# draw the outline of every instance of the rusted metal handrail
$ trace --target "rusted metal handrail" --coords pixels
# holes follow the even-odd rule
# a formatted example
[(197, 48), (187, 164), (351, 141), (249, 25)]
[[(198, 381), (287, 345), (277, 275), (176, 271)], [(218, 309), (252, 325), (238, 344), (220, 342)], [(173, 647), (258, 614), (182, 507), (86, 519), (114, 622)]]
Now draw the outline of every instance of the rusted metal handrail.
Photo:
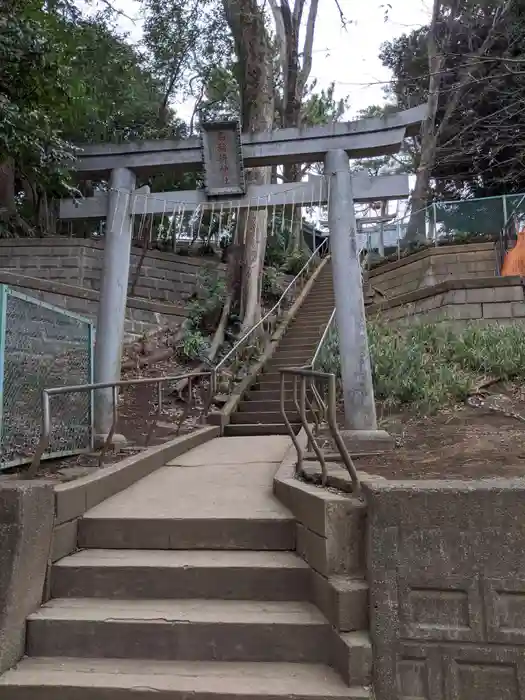
[[(311, 411), (313, 407), (308, 398), (308, 388), (320, 410), (321, 422), (315, 416), (314, 420), (317, 430), (325, 418), (342, 461), (346, 468), (352, 481), (354, 493), (358, 494), (360, 490), (360, 483), (355, 465), (346, 447), (337, 425), (336, 414), (336, 378), (334, 374), (316, 371), (309, 367), (288, 367), (280, 369), (280, 408), (282, 417), (297, 453), (296, 475), (300, 474), (303, 467), (304, 453), (287, 415), (286, 408), (286, 385), (285, 380), (287, 376), (291, 377), (293, 382), (292, 388), (295, 405), (300, 417), (301, 424), (307, 435), (308, 441), (321, 465), (321, 482), (324, 487), (328, 478), (328, 474), (325, 456), (314, 434), (319, 430), (312, 431), (307, 412), (307, 402)], [(318, 388), (319, 383), (326, 388), (326, 399), (323, 395)], [(299, 381), (299, 392), (296, 390)]]
[(319, 256), (322, 249), (327, 246), (326, 238), (314, 251), (298, 273), (287, 286), (279, 299), (271, 309), (251, 328), (240, 338), (226, 355), (219, 361), (214, 370), (217, 378), (222, 371), (228, 371), (238, 360), (245, 366), (246, 358), (240, 357), (248, 344), (258, 338), (261, 331), (266, 338), (271, 338), (276, 329), (278, 321), (282, 319), (286, 310), (286, 306), (289, 302), (290, 294), (295, 291), (299, 291), (303, 288), (313, 271), (322, 260)]
[(182, 424), (187, 416), (191, 407), (193, 394), (193, 384), (196, 379), (209, 378), (209, 389), (202, 416), (206, 416), (209, 410), (215, 394), (215, 375), (213, 371), (205, 371), (149, 378), (132, 379), (113, 382), (84, 384), (73, 386), (65, 386), (49, 388), (42, 391), (42, 433), (40, 441), (30, 466), (26, 474), (26, 478), (34, 478), (43, 456), (50, 442), (51, 430), (51, 414), (50, 397), (71, 393), (83, 393), (88, 392), (92, 395), (96, 390), (107, 389), (112, 389), (112, 404), (113, 418), (111, 428), (99, 453), (99, 466), (103, 464), (104, 457), (112, 441), (115, 432), (118, 419), (118, 388), (147, 385), (157, 385), (157, 392), (158, 402), (157, 409), (147, 431), (145, 444), (147, 448), (153, 436), (163, 409), (163, 385), (169, 382), (179, 382), (187, 379), (188, 397), (188, 402), (178, 421), (176, 434), (179, 434)]

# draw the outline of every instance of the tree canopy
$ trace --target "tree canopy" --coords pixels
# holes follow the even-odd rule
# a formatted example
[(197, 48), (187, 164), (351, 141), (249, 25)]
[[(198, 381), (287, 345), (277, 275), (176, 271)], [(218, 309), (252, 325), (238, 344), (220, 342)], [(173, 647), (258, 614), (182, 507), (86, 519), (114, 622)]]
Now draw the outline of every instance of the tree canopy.
[[(522, 137), (525, 126), (525, 30), (525, 7), (522, 3), (499, 0), (440, 2), (436, 0), (435, 25), (424, 26), (384, 44), (380, 57), (383, 64), (392, 70), (393, 81), (389, 96), (398, 108), (406, 108), (428, 101), (431, 89), (437, 97), (435, 127), (437, 146), (431, 169), (435, 197), (449, 199), (464, 196), (486, 196), (525, 191), (525, 155)], [(432, 75), (429, 62), (429, 42), (433, 32), (435, 36), (436, 69)]]

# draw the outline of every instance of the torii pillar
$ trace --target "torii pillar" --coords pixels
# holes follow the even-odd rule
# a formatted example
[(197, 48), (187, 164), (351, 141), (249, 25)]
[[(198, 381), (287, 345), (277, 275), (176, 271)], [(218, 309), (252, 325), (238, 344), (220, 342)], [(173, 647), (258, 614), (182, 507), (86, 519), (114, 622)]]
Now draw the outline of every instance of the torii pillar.
[(344, 439), (349, 449), (355, 452), (391, 448), (392, 440), (386, 431), (378, 430), (368, 342), (360, 261), (357, 254), (356, 235), (356, 222), (349, 157), (343, 149), (328, 151), (325, 160), (325, 173), (329, 194), (328, 217), (337, 323), (339, 338), (339, 347), (344, 399), (345, 421)]

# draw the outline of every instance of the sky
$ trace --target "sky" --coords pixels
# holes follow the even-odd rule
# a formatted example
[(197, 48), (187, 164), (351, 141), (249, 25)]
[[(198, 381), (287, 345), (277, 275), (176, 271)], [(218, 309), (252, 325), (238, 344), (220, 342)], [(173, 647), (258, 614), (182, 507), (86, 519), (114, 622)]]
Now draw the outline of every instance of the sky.
[[(383, 88), (390, 78), (389, 71), (383, 67), (378, 57), (381, 45), (385, 41), (426, 23), (430, 15), (431, 0), (339, 0), (339, 4), (347, 20), (351, 20), (344, 30), (342, 26), (336, 0), (320, 0), (315, 36), (311, 78), (315, 77), (319, 88), (326, 88), (334, 81), (336, 86), (335, 99), (350, 96), (350, 108), (347, 118), (352, 118), (359, 110), (384, 101)], [(139, 12), (139, 3), (134, 0), (115, 0), (113, 4), (136, 22), (121, 17), (119, 24), (129, 33), (132, 41), (140, 41), (141, 27)], [(188, 117), (192, 110), (192, 104), (178, 105), (179, 116)], [(388, 5), (388, 20), (383, 19)]]

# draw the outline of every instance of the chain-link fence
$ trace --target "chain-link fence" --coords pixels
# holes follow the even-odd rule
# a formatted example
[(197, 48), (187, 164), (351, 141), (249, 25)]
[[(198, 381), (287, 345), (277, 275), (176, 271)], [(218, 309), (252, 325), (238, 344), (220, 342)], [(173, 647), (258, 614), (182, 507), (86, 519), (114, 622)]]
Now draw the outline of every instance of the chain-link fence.
[[(427, 244), (438, 246), (457, 244), (479, 243), (493, 241), (506, 250), (516, 237), (517, 231), (525, 227), (525, 195), (518, 194), (465, 200), (435, 202), (424, 209), (416, 212), (409, 212), (403, 216), (381, 224), (361, 225), (357, 235), (366, 241), (366, 249), (372, 253), (372, 262), (375, 254), (380, 258), (398, 259), (411, 252), (422, 244), (420, 234), (416, 245), (412, 239), (411, 231), (423, 232)], [(508, 241), (501, 243), (505, 230)]]
[[(0, 284), (0, 469), (30, 462), (40, 439), (42, 424), (41, 394), (44, 388), (77, 385), (92, 382), (92, 369), (93, 329), (90, 322), (69, 312), (20, 293)], [(51, 406), (52, 424), (51, 438), (45, 458), (81, 453), (90, 449), (92, 441), (92, 410), (90, 394), (78, 393), (53, 397)]]

